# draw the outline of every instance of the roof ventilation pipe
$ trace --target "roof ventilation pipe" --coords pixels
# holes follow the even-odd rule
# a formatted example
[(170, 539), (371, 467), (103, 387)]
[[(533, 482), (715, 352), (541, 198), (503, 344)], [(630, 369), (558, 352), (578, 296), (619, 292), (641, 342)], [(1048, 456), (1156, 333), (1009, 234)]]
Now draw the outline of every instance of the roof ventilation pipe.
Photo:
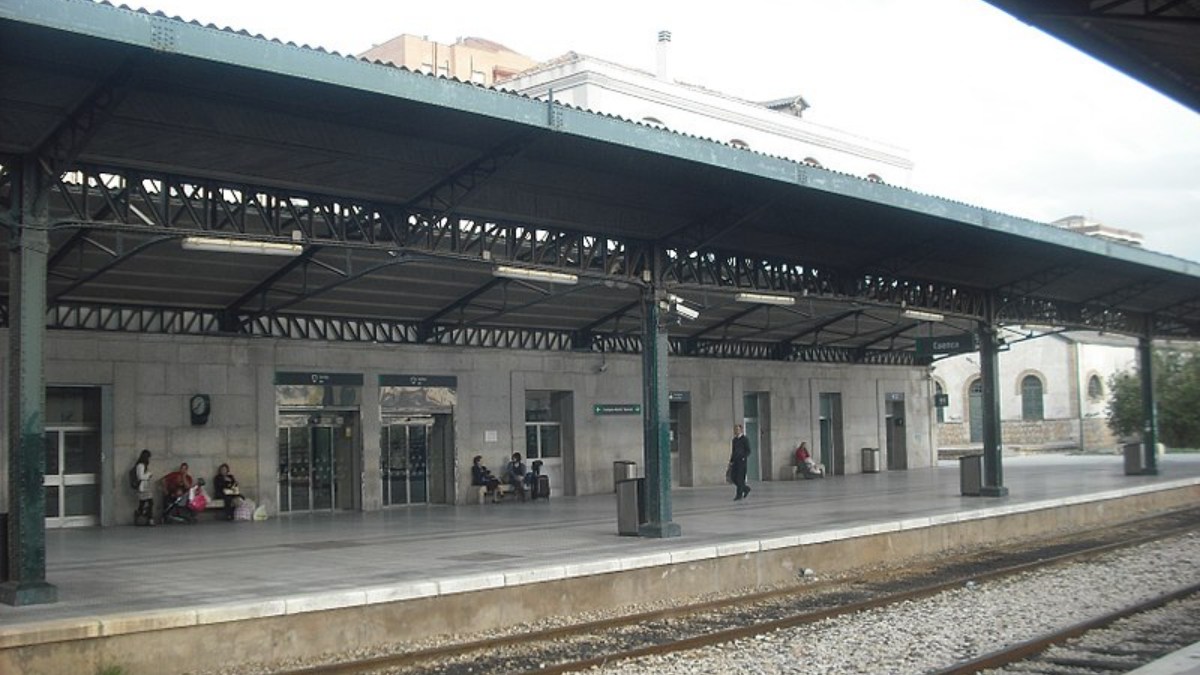
[(666, 30), (662, 30), (658, 32), (657, 55), (657, 66), (656, 75), (658, 79), (665, 81), (669, 81), (670, 77), (669, 66), (669, 50), (671, 39), (671, 32)]

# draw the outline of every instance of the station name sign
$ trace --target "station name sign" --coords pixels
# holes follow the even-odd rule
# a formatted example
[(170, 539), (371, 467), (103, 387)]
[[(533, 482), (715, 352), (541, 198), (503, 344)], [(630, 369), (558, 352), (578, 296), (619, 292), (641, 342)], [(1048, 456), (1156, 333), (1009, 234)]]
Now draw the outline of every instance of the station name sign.
[(915, 347), (917, 355), (948, 354), (955, 354), (976, 351), (975, 336), (971, 333), (961, 333), (963, 334), (929, 338), (916, 338)]
[(621, 404), (594, 404), (593, 409), (595, 415), (641, 415), (641, 404), (631, 403), (623, 403)]

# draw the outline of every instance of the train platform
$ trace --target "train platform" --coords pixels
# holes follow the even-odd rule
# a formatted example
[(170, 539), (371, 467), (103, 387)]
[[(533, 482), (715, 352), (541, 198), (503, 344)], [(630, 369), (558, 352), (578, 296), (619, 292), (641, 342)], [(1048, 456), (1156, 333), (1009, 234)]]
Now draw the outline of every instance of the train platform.
[(508, 625), (556, 613), (776, 583), (811, 567), (819, 574), (1005, 538), (1194, 504), (1200, 493), (1200, 455), (1166, 455), (1156, 476), (1125, 476), (1121, 456), (1006, 456), (1004, 481), (1011, 494), (997, 498), (960, 496), (959, 462), (942, 461), (934, 468), (753, 484), (750, 498), (734, 503), (732, 486), (681, 488), (672, 492), (674, 518), (683, 536), (665, 539), (618, 536), (616, 497), (605, 495), (451, 506), (431, 505), (372, 512), (271, 517), (267, 521), (230, 523), (205, 516), (198, 525), (90, 528), (47, 531), (47, 580), (58, 588), (58, 603), (25, 607), (0, 606), (0, 673), (67, 672), (37, 669), (56, 653), (69, 654), (78, 673), (117, 658), (128, 675), (153, 670), (153, 659), (135, 655), (165, 649), (179, 654), (186, 631), (209, 651), (214, 640), (263, 642), (287, 634), (270, 648), (279, 656)]

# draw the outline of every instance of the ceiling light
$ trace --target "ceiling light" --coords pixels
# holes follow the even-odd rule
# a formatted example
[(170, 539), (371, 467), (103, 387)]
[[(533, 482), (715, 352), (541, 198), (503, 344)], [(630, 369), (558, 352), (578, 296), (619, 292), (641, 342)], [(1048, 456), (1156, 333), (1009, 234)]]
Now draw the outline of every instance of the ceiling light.
[(260, 241), (240, 239), (194, 236), (189, 236), (182, 239), (182, 248), (186, 250), (285, 256), (296, 256), (302, 253), (304, 249), (302, 244)]
[(573, 274), (537, 269), (504, 265), (498, 265), (493, 270), (493, 276), (532, 281), (541, 281), (560, 284), (577, 284), (578, 276)]
[(795, 304), (796, 300), (793, 296), (783, 295), (767, 294), (748, 292), (742, 292), (735, 295), (735, 301), (743, 303), (752, 303), (789, 306)]
[(910, 309), (904, 309), (901, 314), (905, 317), (922, 321), (939, 322), (944, 321), (945, 317), (943, 314)]

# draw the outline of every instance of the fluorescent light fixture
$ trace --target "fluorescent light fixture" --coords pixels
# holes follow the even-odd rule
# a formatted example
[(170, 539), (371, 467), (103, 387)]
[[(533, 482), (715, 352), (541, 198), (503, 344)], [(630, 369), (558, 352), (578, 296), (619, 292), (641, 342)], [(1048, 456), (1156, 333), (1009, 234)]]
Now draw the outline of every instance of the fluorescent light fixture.
[(493, 276), (532, 281), (540, 281), (561, 284), (577, 284), (578, 276), (573, 274), (537, 269), (504, 265), (498, 265), (493, 270)]
[(187, 250), (284, 256), (296, 256), (302, 253), (304, 249), (303, 245), (295, 243), (287, 243), (198, 236), (187, 236), (182, 241), (182, 248)]
[(752, 303), (787, 306), (794, 305), (796, 300), (793, 296), (747, 292), (742, 292), (735, 295), (735, 301), (742, 303)]
[(910, 309), (906, 309), (902, 311), (902, 316), (922, 321), (939, 322), (944, 321), (945, 317), (944, 315), (937, 313), (923, 311)]

